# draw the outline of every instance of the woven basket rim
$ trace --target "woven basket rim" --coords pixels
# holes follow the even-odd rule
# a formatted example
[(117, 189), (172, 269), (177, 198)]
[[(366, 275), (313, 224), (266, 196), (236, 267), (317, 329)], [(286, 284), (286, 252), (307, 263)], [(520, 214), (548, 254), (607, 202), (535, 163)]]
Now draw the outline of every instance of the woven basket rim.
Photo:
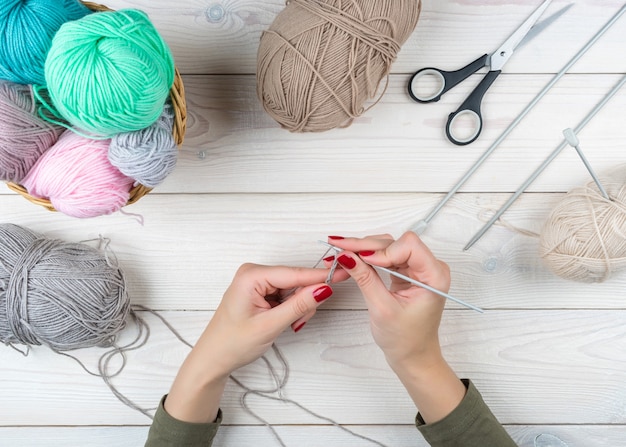
[[(179, 70), (175, 67), (175, 76), (174, 83), (170, 91), (170, 97), (174, 112), (174, 124), (172, 132), (175, 142), (180, 147), (183, 143), (186, 130), (187, 114), (187, 110), (184, 86)], [(13, 182), (6, 182), (9, 189), (19, 194), (32, 203), (45, 208), (50, 211), (57, 211), (48, 199), (37, 198), (30, 195), (24, 186)], [(138, 184), (131, 189), (128, 201), (125, 206), (135, 203), (150, 192), (153, 189), (140, 184)], [(101, 12), (114, 11), (103, 4), (80, 0), (84, 5), (93, 11)]]

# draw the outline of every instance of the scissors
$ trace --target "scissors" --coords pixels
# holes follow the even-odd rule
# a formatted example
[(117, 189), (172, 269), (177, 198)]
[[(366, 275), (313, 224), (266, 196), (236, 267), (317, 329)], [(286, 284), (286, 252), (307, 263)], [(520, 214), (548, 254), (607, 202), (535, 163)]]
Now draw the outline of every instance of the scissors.
[[(502, 68), (514, 53), (515, 49), (519, 46), (548, 7), (552, 0), (545, 0), (507, 40), (496, 50), (490, 55), (486, 53), (466, 66), (456, 71), (446, 71), (431, 67), (418, 70), (411, 78), (408, 85), (408, 92), (412, 99), (421, 103), (429, 103), (439, 101), (442, 95), (481, 69), (488, 66), (490, 70), (457, 110), (449, 115), (446, 127), (446, 135), (451, 142), (461, 146), (470, 144), (478, 138), (482, 130), (483, 122), (481, 111), (481, 103), (484, 95), (502, 71)], [(418, 92), (418, 81), (425, 77), (434, 77), (438, 83), (436, 91), (426, 96)], [(454, 133), (454, 127), (458, 119), (465, 116), (473, 121), (472, 133), (464, 136)]]

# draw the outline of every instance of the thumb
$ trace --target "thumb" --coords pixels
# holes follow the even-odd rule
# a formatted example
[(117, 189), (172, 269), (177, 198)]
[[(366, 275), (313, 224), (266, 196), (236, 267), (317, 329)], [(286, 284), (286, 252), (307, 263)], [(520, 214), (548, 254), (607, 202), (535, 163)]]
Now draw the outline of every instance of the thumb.
[(306, 316), (308, 320), (315, 312), (318, 306), (333, 294), (333, 289), (328, 285), (324, 283), (306, 287), (300, 289), (290, 298), (272, 310), (273, 318), (277, 319), (283, 329), (285, 329), (296, 321)]

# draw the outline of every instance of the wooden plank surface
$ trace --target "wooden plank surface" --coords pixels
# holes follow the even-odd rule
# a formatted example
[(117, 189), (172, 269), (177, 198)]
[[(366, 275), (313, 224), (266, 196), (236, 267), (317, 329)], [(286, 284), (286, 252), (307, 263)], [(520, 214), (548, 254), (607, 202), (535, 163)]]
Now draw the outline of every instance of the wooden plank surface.
[[(255, 95), (255, 78), (251, 76), (185, 76), (189, 117), (189, 124), (176, 171), (155, 191), (169, 194), (188, 193), (381, 192), (447, 192), (494, 142), (551, 79), (551, 75), (516, 75), (502, 76), (487, 95), (484, 103), (485, 127), (480, 139), (469, 147), (456, 147), (445, 139), (443, 131), (448, 114), (457, 108), (472, 86), (472, 82), (459, 86), (437, 104), (416, 104), (406, 94), (407, 75), (392, 76), (388, 90), (377, 106), (355, 121), (351, 127), (318, 134), (292, 134), (282, 129), (263, 110)], [(618, 81), (623, 75), (572, 75), (562, 79), (509, 136), (460, 191), (469, 192), (514, 192), (563, 140), (563, 129), (576, 127), (581, 121)], [(626, 129), (623, 125), (626, 95), (618, 94), (578, 136), (586, 156), (599, 174), (626, 161), (624, 147)], [(528, 190), (532, 192), (564, 192), (589, 180), (589, 175), (573, 148), (567, 147)], [(0, 194), (9, 194), (9, 190), (1, 186)]]
[[(257, 47), (262, 31), (269, 27), (274, 18), (284, 7), (285, 0), (252, 1), (248, 0), (178, 0), (173, 7), (172, 0), (102, 0), (112, 9), (137, 8), (147, 12), (172, 49), (177, 65), (184, 74), (251, 74), (256, 72)], [(457, 69), (481, 55), (495, 50), (534, 9), (541, 2), (495, 2), (488, 0), (456, 1), (424, 0), (422, 16), (415, 32), (403, 47), (393, 68), (394, 73), (412, 73), (422, 66), (435, 65), (445, 69)], [(621, 0), (575, 0), (570, 2), (555, 1), (547, 12), (548, 16), (572, 2), (573, 7), (562, 17), (521, 50), (506, 67), (506, 73), (555, 73), (623, 6)], [(578, 73), (617, 73), (625, 71), (623, 57), (604, 57), (608, 54), (617, 55), (623, 53), (623, 43), (626, 39), (626, 28), (622, 23), (615, 26), (572, 70)]]
[[(467, 148), (454, 146), (445, 139), (443, 130), (448, 116), (462, 101), (473, 84), (462, 85), (436, 104), (417, 104), (410, 100), (406, 91), (408, 76), (393, 76), (389, 88), (379, 104), (357, 120), (348, 129), (339, 129), (320, 134), (291, 134), (281, 129), (263, 110), (255, 96), (255, 78), (247, 76), (212, 77), (209, 83), (205, 77), (187, 76), (185, 80), (189, 93), (190, 125), (177, 170), (158, 190), (167, 193), (194, 192), (285, 192), (447, 192), (494, 142), (553, 77), (549, 75), (503, 76), (486, 96), (484, 104), (485, 127), (479, 140)], [(515, 191), (563, 140), (562, 130), (576, 126), (622, 77), (614, 75), (599, 76), (577, 75), (567, 77), (557, 84), (510, 135), (464, 187), (461, 191), (482, 192)], [(578, 136), (586, 154), (598, 173), (626, 161), (623, 147), (626, 131), (622, 124), (626, 101), (626, 95), (617, 95)], [(588, 180), (589, 176), (573, 149), (568, 147), (528, 191), (566, 191)]]
[[(171, 195), (151, 194), (127, 210), (144, 217), (144, 227), (132, 216), (119, 214), (88, 220), (79, 220), (40, 209), (17, 196), (0, 196), (0, 214), (3, 220), (27, 226), (54, 237), (75, 241), (93, 239), (101, 235), (111, 239), (111, 245), (126, 273), (133, 302), (157, 309), (215, 309), (239, 265), (245, 262), (313, 266), (325, 250), (317, 241), (331, 234), (358, 235), (390, 233), (398, 237), (425, 215), (440, 199), (440, 195), (420, 194), (373, 194)], [(480, 216), (498, 208), (508, 196), (463, 194), (455, 198), (434, 221), (423, 237), (436, 254), (450, 264), (453, 273), (452, 294), (484, 308), (540, 309), (569, 308), (624, 308), (624, 272), (601, 284), (576, 284), (558, 278), (549, 272), (538, 255), (538, 240), (497, 225), (471, 250), (463, 253), (462, 248), (483, 223)], [(562, 194), (527, 194), (504, 216), (507, 221), (518, 228), (539, 232), (550, 211), (561, 198)], [(333, 308), (346, 309), (363, 308), (364, 303), (354, 284), (338, 285), (342, 298), (327, 305)]]
[[(136, 447), (142, 445), (147, 435), (148, 427), (73, 427), (69, 428), (57, 427), (49, 428), (29, 427), (27, 431), (22, 428), (0, 428), (0, 446), (21, 447), (65, 447), (69, 445), (80, 445), (88, 439), (90, 447)], [(535, 447), (535, 440), (546, 442), (542, 447), (564, 447), (558, 444), (559, 440), (565, 442), (568, 447), (583, 447), (603, 445), (620, 446), (626, 434), (622, 427), (612, 425), (604, 426), (504, 426), (520, 447)], [(362, 447), (367, 444), (363, 441), (350, 437), (334, 427), (315, 426), (306, 428), (307, 435), (303, 436), (303, 426), (276, 426), (276, 430), (284, 441), (289, 445), (297, 445), (303, 447), (318, 447), (322, 445), (329, 447)], [(391, 426), (367, 426), (348, 426), (354, 431), (385, 443), (390, 446), (415, 447), (429, 446), (411, 425)], [(213, 445), (224, 447), (236, 447), (252, 445), (277, 445), (267, 429), (253, 426), (222, 426)]]
[[(187, 90), (189, 126), (176, 171), (161, 186), (122, 213), (82, 221), (42, 210), (0, 186), (0, 222), (12, 222), (71, 242), (107, 236), (126, 273), (132, 302), (160, 310), (189, 341), (194, 341), (211, 316), (238, 266), (244, 262), (311, 266), (324, 251), (315, 241), (331, 234), (358, 235), (387, 232), (397, 236), (423, 218), (556, 73), (623, 4), (622, 0), (553, 1), (548, 14), (572, 3), (572, 9), (515, 55), (484, 100), (485, 129), (480, 140), (464, 149), (451, 145), (443, 136), (444, 121), (479, 80), (479, 75), (453, 90), (437, 104), (417, 105), (406, 94), (406, 83), (413, 72), (428, 65), (453, 70), (496, 48), (536, 6), (537, 2), (450, 1), (424, 0), (421, 22), (394, 62), (387, 90), (379, 103), (347, 128), (318, 134), (292, 134), (282, 129), (263, 110), (256, 95), (256, 51), (261, 34), (284, 7), (284, 0), (105, 0), (109, 8), (138, 8), (147, 12), (172, 49)], [(626, 72), (626, 21), (623, 17), (542, 100), (428, 228), (423, 237), (437, 255), (452, 266), (452, 294), (487, 309), (483, 316), (448, 303), (441, 331), (443, 350), (458, 374), (473, 378), (486, 400), (521, 447), (535, 447), (535, 438), (543, 433), (556, 435), (569, 447), (618, 447), (626, 440), (626, 275), (623, 271), (602, 284), (578, 284), (555, 277), (538, 256), (538, 240), (498, 225), (467, 253), (461, 249), (483, 222), (562, 140), (562, 129), (575, 126)], [(278, 341), (293, 368), (286, 396), (391, 446), (426, 447), (412, 425), (415, 409), (370, 337), (364, 303), (353, 283), (337, 285), (335, 295), (299, 334), (285, 333)], [(87, 375), (76, 362), (42, 347), (34, 348), (27, 358), (7, 347), (0, 349), (0, 447), (142, 446), (150, 420), (121, 404), (98, 378)], [(187, 351), (151, 314), (146, 316), (153, 333), (146, 347), (129, 354), (129, 366), (113, 383), (140, 406), (153, 406), (167, 390)], [(547, 215), (567, 191), (590, 180), (576, 154), (568, 147), (504, 217), (514, 227), (540, 233)], [(361, 446), (365, 444), (288, 405), (251, 398), (251, 406), (275, 425), (289, 446)], [(579, 136), (587, 157), (599, 173), (624, 164), (626, 92), (620, 92)], [(278, 446), (268, 431), (242, 410), (239, 400), (240, 390), (229, 384), (223, 403), (226, 419), (214, 446)], [(237, 372), (251, 386), (267, 386), (269, 373), (256, 363)], [(93, 369), (102, 350), (88, 349), (75, 354)], [(133, 326), (124, 331), (124, 340), (133, 336)]]
[[(490, 311), (482, 315), (467, 311), (446, 312), (441, 331), (442, 347), (453, 368), (463, 377), (471, 377), (496, 415), (503, 423), (528, 424), (621, 424), (624, 414), (626, 367), (626, 310)], [(291, 366), (290, 378), (284, 395), (315, 412), (344, 424), (411, 424), (415, 415), (414, 406), (372, 340), (366, 311), (320, 311), (299, 334), (284, 333), (277, 342)], [(34, 348), (28, 358), (11, 349), (0, 350), (0, 363), (3, 367), (0, 395), (11, 405), (0, 410), (2, 425), (114, 425), (147, 424), (148, 418), (122, 405), (98, 378), (87, 375), (74, 361), (44, 348)], [(168, 390), (178, 367), (188, 350), (152, 316), (141, 313), (154, 332), (146, 346), (128, 354), (127, 369), (112, 381), (121, 392), (142, 408), (152, 408)], [(273, 424), (326, 424), (295, 407), (252, 396), (248, 401), (253, 410)], [(192, 343), (199, 335), (212, 314), (205, 312), (164, 312), (163, 316)], [(230, 382), (222, 402), (226, 424), (254, 424), (259, 423), (240, 407), (238, 388)], [(260, 361), (239, 370), (235, 376), (249, 387), (264, 389), (272, 385), (266, 366)], [(75, 353), (87, 366), (96, 367), (99, 350)], [(130, 325), (119, 342), (129, 342), (136, 334)], [(278, 365), (271, 352), (267, 357)]]

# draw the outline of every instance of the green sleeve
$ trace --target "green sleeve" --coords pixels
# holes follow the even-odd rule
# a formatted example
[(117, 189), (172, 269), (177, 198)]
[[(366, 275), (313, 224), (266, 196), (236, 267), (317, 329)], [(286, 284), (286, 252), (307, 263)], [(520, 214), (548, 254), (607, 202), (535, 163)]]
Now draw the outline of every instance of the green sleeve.
[(427, 425), (419, 413), (416, 418), (416, 426), (429, 444), (433, 447), (513, 447), (517, 446), (494, 416), (483, 400), (479, 392), (469, 380), (462, 380), (467, 389), (465, 397), (456, 409), (441, 421)]
[(174, 418), (167, 413), (164, 408), (164, 403), (167, 396), (164, 396), (160, 403), (149, 431), (145, 447), (210, 447), (221, 423), (222, 419), (222, 413), (220, 409), (216, 419), (213, 423), (190, 423), (181, 421)]

